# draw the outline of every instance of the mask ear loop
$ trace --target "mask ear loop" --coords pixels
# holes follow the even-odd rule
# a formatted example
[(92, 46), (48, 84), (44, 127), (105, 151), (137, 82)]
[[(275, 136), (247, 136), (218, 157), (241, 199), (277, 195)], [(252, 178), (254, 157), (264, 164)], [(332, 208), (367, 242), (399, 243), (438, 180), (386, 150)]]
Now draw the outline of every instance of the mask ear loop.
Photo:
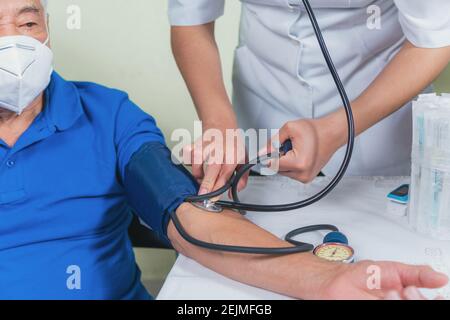
[(49, 17), (48, 13), (45, 13), (45, 25), (47, 36), (46, 40), (43, 43), (43, 45), (47, 46), (49, 42), (50, 38), (50, 34), (48, 22), (48, 17)]

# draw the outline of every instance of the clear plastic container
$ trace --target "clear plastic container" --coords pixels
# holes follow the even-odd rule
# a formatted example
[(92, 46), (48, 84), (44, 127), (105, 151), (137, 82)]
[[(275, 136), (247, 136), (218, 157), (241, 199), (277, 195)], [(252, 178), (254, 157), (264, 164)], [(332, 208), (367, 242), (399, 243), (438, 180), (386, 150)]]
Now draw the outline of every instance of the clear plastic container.
[[(443, 240), (450, 240), (450, 171), (446, 172), (438, 169), (425, 166), (416, 166), (416, 177), (412, 180), (413, 186), (411, 190), (412, 195), (409, 212), (410, 216), (409, 219), (410, 223), (418, 232), (429, 235), (435, 238)], [(418, 170), (421, 174), (417, 174)]]
[(450, 240), (450, 100), (448, 96), (425, 95), (420, 97), (413, 105), (413, 137), (412, 170), (408, 221), (410, 225), (419, 232), (443, 240)]

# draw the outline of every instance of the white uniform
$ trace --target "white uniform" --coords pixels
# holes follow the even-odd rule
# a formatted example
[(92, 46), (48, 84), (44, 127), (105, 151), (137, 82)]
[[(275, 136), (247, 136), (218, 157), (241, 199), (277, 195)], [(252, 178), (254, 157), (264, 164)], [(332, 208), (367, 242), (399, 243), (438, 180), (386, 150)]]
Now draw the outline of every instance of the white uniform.
[[(323, 58), (308, 17), (301, 0), (243, 0), (239, 46), (235, 53), (233, 104), (242, 128), (279, 128), (287, 121), (302, 118), (319, 118), (341, 107), (342, 103)], [(310, 0), (333, 59), (351, 100), (357, 98), (370, 84), (384, 68), (401, 47), (406, 38), (416, 46), (430, 48), (450, 46), (450, 0)], [(354, 155), (348, 173), (354, 175), (408, 175), (410, 171), (411, 143), (411, 107), (408, 105), (368, 130), (357, 138)], [(223, 14), (225, 0), (168, 0), (171, 25), (197, 25), (213, 21)], [(323, 171), (327, 174), (334, 174), (342, 160), (344, 150), (340, 149)]]

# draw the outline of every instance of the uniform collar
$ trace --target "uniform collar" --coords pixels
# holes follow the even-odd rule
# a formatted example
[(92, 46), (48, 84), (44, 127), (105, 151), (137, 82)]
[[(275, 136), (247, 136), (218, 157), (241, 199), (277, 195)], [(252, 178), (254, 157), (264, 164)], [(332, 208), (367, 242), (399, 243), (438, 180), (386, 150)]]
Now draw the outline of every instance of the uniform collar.
[(75, 123), (84, 113), (79, 94), (77, 89), (74, 84), (65, 80), (57, 73), (53, 72), (51, 76), (51, 80), (49, 85), (45, 91), (45, 104), (43, 112), (43, 117), (49, 129), (53, 131), (64, 131), (72, 127)]

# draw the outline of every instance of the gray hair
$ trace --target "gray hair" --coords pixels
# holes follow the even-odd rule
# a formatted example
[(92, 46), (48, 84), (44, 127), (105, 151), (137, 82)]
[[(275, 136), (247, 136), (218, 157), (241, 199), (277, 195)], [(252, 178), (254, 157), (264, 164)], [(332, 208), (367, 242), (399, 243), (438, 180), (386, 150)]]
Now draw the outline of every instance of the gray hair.
[(42, 5), (43, 6), (45, 11), (47, 11), (47, 6), (48, 0), (40, 0)]

